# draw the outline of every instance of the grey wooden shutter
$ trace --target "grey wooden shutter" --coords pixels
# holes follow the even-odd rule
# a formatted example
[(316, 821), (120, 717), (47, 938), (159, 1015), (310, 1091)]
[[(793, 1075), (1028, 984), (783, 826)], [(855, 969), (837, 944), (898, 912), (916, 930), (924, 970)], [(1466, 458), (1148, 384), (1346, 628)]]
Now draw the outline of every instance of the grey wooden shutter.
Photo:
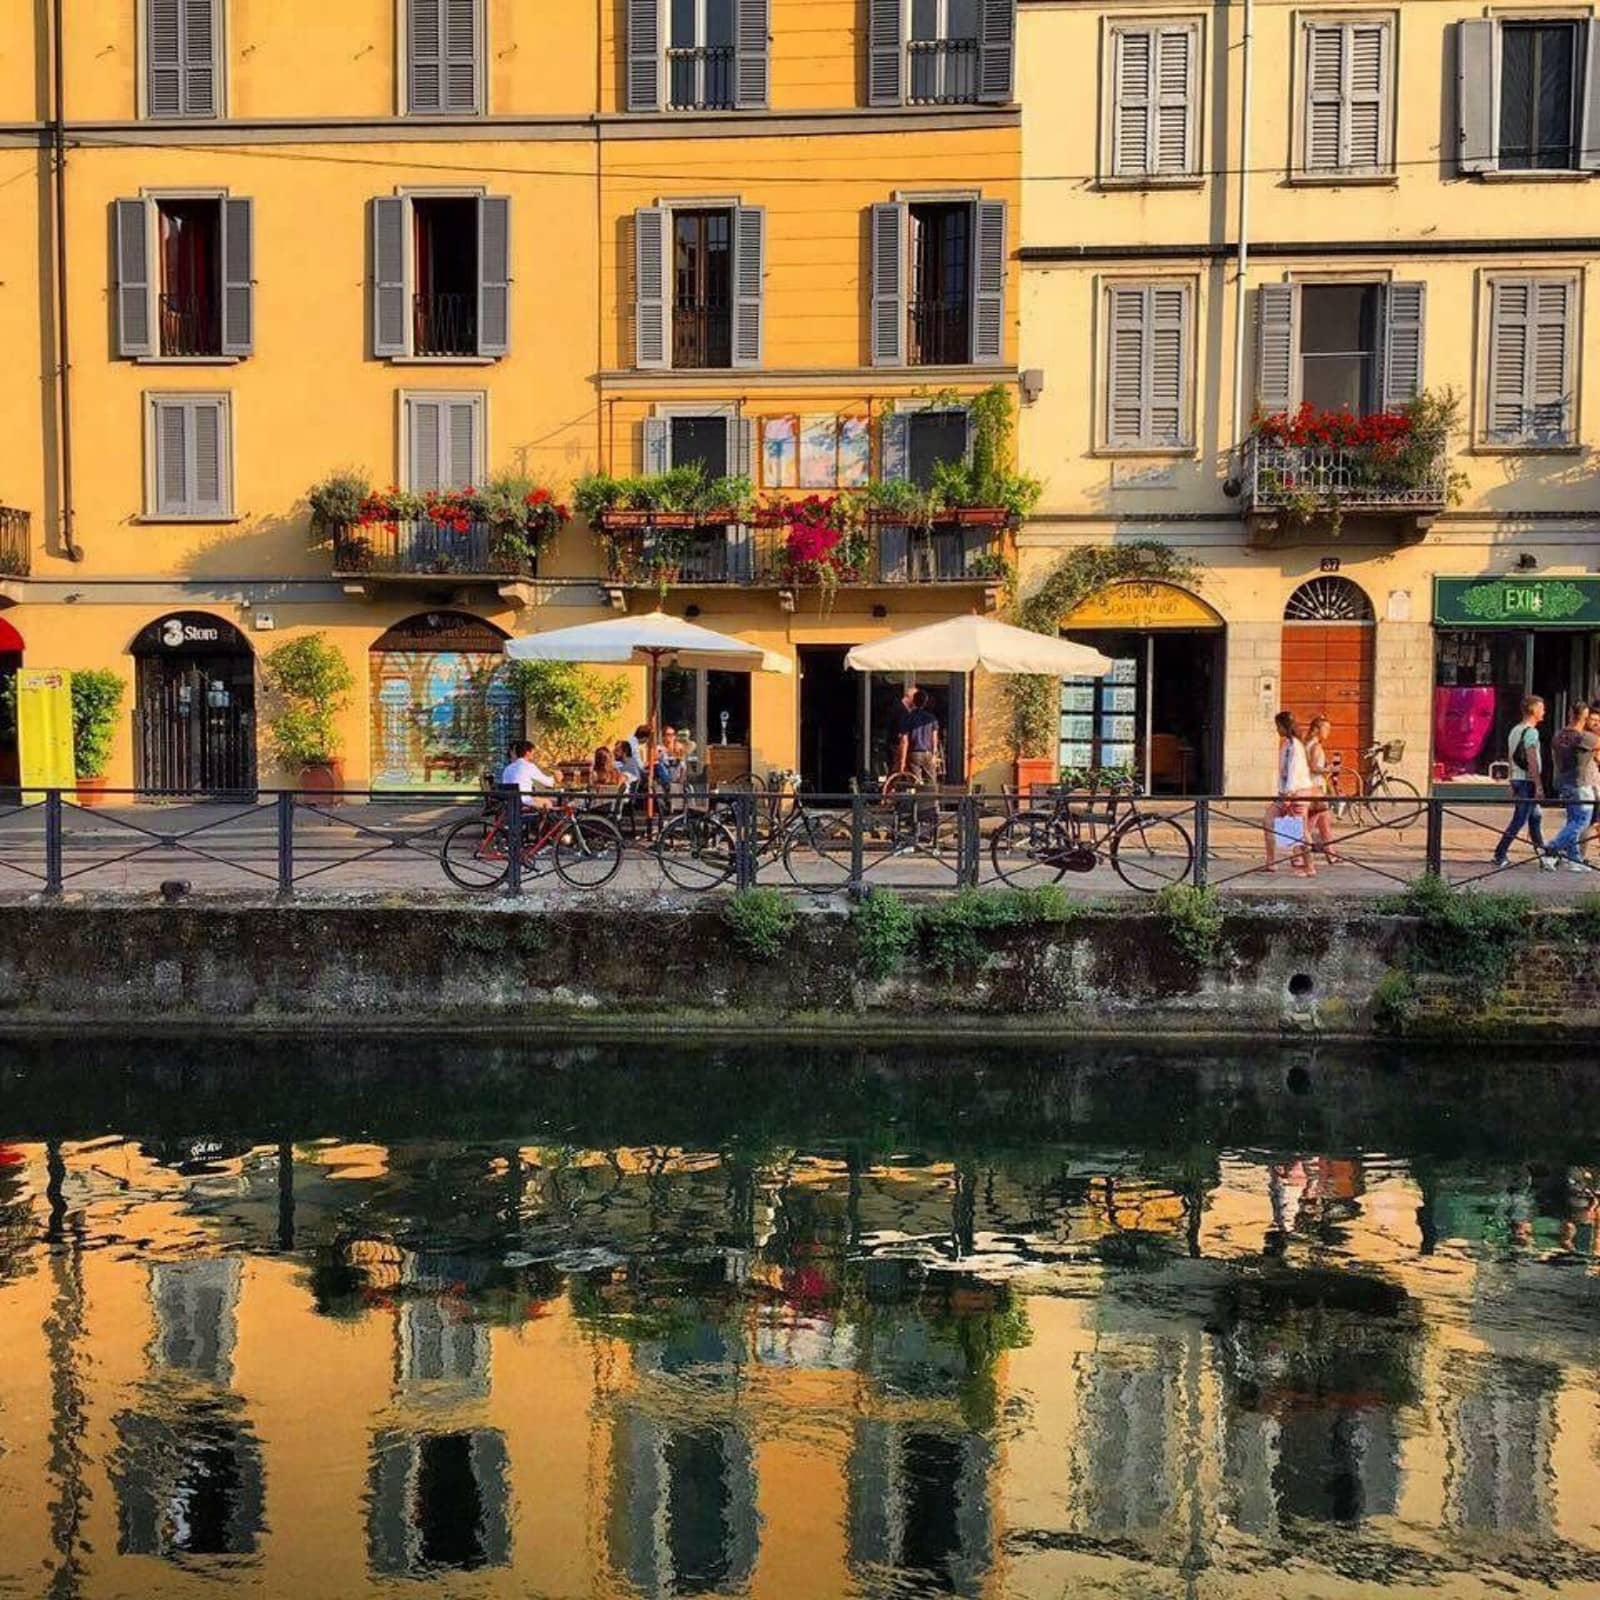
[(667, 418), (651, 417), (643, 420), (641, 428), (641, 470), (646, 475), (655, 475), (668, 470), (669, 442), (669, 424)]
[(378, 197), (372, 203), (373, 265), (373, 354), (379, 358), (404, 357), (409, 351), (410, 306), (409, 299), (410, 253), (407, 235), (408, 207), (401, 197)]
[(218, 33), (215, 0), (182, 0), (183, 115), (193, 117), (214, 117), (218, 111), (217, 80), (217, 55)]
[(1007, 246), (1007, 210), (1005, 201), (979, 201), (974, 204), (975, 244), (973, 259), (973, 287), (971, 357), (973, 362), (995, 363), (1002, 359), (1004, 343), (1004, 294)]
[(183, 74), (181, 42), (181, 0), (145, 0), (146, 114), (153, 118), (169, 118), (181, 116), (183, 107)]
[(742, 109), (759, 109), (767, 106), (769, 93), (769, 0), (736, 0), (736, 38), (737, 44), (735, 94), (735, 105)]
[(225, 467), (226, 428), (222, 404), (216, 401), (194, 401), (188, 407), (192, 446), (193, 476), (191, 509), (195, 515), (223, 515), (226, 510)]
[(902, 202), (874, 203), (870, 218), (872, 271), (870, 313), (872, 365), (880, 366), (904, 366), (906, 362), (907, 316), (906, 299), (906, 264), (907, 206)]
[(1491, 442), (1552, 446), (1570, 443), (1574, 282), (1568, 278), (1495, 279), (1491, 290), (1488, 431)]
[(442, 109), (452, 113), (469, 114), (480, 110), (480, 55), (479, 0), (442, 0), (443, 50)]
[(1151, 171), (1150, 122), (1152, 101), (1151, 82), (1155, 39), (1154, 30), (1118, 29), (1114, 35), (1113, 70), (1115, 100), (1112, 135), (1112, 172), (1117, 177), (1144, 177)]
[(229, 498), (227, 465), (228, 433), (224, 401), (176, 397), (154, 401), (153, 442), (155, 453), (156, 516), (226, 516)]
[(222, 203), (222, 232), (221, 245), (222, 273), (222, 311), (221, 350), (224, 355), (242, 357), (252, 355), (254, 341), (253, 276), (253, 200), (246, 198), (227, 198)]
[(665, 207), (641, 207), (635, 211), (635, 365), (640, 368), (665, 368), (669, 363), (669, 280), (667, 247), (670, 231), (670, 212)]
[(763, 358), (764, 231), (764, 207), (736, 207), (733, 216), (733, 276), (734, 298), (732, 322), (732, 366), (737, 367), (759, 367)]
[(1306, 26), (1306, 93), (1303, 166), (1309, 171), (1337, 171), (1343, 166), (1342, 155), (1344, 121), (1344, 51), (1347, 31), (1340, 25)]
[(408, 487), (414, 492), (425, 492), (443, 487), (442, 473), (444, 464), (441, 440), (443, 406), (437, 401), (414, 399), (407, 401), (410, 433), (408, 472)]
[(1389, 120), (1388, 104), (1391, 76), (1391, 30), (1386, 22), (1349, 23), (1345, 30), (1344, 139), (1340, 157), (1346, 171), (1371, 172), (1386, 170), (1389, 165)]
[(1572, 366), (1574, 282), (1560, 279), (1535, 279), (1533, 286), (1533, 334), (1530, 367), (1530, 434), (1537, 443), (1554, 445), (1570, 443), (1572, 435)]
[(441, 470), (444, 488), (459, 489), (476, 486), (478, 481), (480, 407), (475, 399), (450, 400), (442, 405), (443, 436), (441, 440)]
[(738, 416), (730, 419), (728, 456), (730, 473), (737, 476), (753, 476), (755, 464), (755, 419), (745, 416)]
[(978, 100), (987, 103), (1004, 103), (1012, 100), (1015, 23), (1015, 0), (980, 0), (979, 24)]
[(1495, 71), (1497, 22), (1489, 17), (1464, 20), (1456, 24), (1457, 66), (1457, 165), (1462, 174), (1492, 172), (1498, 168)]
[(1143, 442), (1145, 402), (1144, 392), (1147, 296), (1144, 289), (1132, 286), (1114, 286), (1108, 289), (1106, 441), (1110, 447), (1131, 447)]
[(504, 356), (509, 352), (510, 198), (487, 196), (478, 201), (478, 266), (477, 305), (478, 353), (483, 356)]
[(1197, 102), (1196, 87), (1197, 31), (1192, 26), (1158, 28), (1155, 38), (1154, 87), (1150, 144), (1155, 174), (1164, 177), (1192, 175), (1197, 165), (1196, 152)]
[(1257, 407), (1265, 414), (1272, 415), (1292, 410), (1298, 404), (1298, 287), (1292, 284), (1267, 284), (1256, 290), (1257, 344)]
[(142, 199), (115, 200), (112, 211), (117, 276), (116, 289), (117, 354), (125, 359), (154, 355), (149, 254), (148, 202)]
[(1186, 443), (1188, 351), (1190, 342), (1191, 298), (1188, 285), (1173, 283), (1152, 285), (1147, 290), (1148, 299), (1145, 392), (1146, 412), (1143, 426), (1146, 443), (1159, 448), (1177, 448)]
[(445, 74), (443, 24), (443, 0), (408, 0), (408, 111), (414, 114), (432, 114), (444, 110), (444, 84)]
[(1425, 316), (1425, 285), (1420, 282), (1392, 282), (1385, 288), (1382, 358), (1382, 402), (1385, 410), (1397, 409), (1414, 400), (1422, 388)]
[(879, 477), (884, 481), (907, 480), (910, 475), (909, 446), (909, 414), (891, 409), (883, 416), (880, 427), (880, 450)]
[(1582, 73), (1582, 95), (1578, 165), (1581, 170), (1600, 171), (1600, 22), (1591, 17), (1583, 26), (1584, 62)]
[(627, 73), (626, 78), (627, 110), (637, 112), (652, 112), (661, 110), (662, 95), (663, 55), (661, 25), (661, 0), (627, 0)]
[(905, 73), (902, 0), (868, 0), (868, 103), (872, 106), (895, 106), (903, 103)]
[(190, 508), (190, 472), (187, 411), (182, 401), (159, 401), (155, 402), (153, 436), (156, 453), (156, 499), (155, 510), (157, 515), (186, 515)]

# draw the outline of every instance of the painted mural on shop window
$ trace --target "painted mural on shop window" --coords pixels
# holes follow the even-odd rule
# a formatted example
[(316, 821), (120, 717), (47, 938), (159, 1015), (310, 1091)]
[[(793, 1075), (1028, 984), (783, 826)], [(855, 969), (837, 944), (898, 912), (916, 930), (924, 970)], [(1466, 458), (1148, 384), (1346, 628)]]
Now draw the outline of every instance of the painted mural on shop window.
[(456, 789), (475, 787), (483, 773), (499, 769), (508, 743), (522, 734), (522, 710), (503, 651), (503, 634), (480, 619), (461, 613), (439, 612), (411, 618), (389, 630), (373, 647), (371, 722), (374, 788), (378, 790)]

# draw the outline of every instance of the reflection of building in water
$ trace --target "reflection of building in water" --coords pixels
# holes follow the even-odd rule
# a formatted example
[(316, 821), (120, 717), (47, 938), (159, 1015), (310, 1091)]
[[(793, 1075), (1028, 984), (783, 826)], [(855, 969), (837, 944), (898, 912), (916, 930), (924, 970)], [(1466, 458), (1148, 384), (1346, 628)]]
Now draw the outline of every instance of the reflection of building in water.
[(507, 1448), (500, 1431), (482, 1428), (447, 1432), (382, 1432), (374, 1439), (369, 1480), (367, 1529), (369, 1566), (376, 1575), (419, 1575), (441, 1570), (471, 1570), (508, 1565), (510, 1558)]
[(396, 1322), (396, 1386), (410, 1398), (435, 1394), (451, 1400), (488, 1395), (491, 1347), (487, 1324), (472, 1318), (470, 1305), (464, 1299), (430, 1296), (407, 1299), (401, 1304)]
[(989, 1561), (991, 1515), (987, 1483), (992, 1461), (992, 1448), (983, 1436), (921, 1422), (864, 1418), (855, 1424), (848, 1467), (848, 1552), (851, 1571), (865, 1581), (878, 1574), (961, 1595), (978, 1595)]
[(253, 1554), (264, 1525), (264, 1474), (259, 1443), (243, 1417), (239, 1398), (229, 1393), (242, 1271), (237, 1258), (156, 1264), (150, 1271), (149, 1292), (155, 1323), (141, 1405), (115, 1417), (117, 1445), (111, 1473), (118, 1514), (118, 1550), (124, 1553), (168, 1556)]
[(1080, 1425), (1071, 1445), (1082, 1531), (1101, 1538), (1158, 1533), (1166, 1528), (1173, 1506), (1183, 1353), (1177, 1340), (1122, 1340), (1098, 1345), (1077, 1363)]
[(1463, 1532), (1524, 1535), (1546, 1534), (1552, 1526), (1554, 1477), (1552, 1451), (1555, 1434), (1555, 1401), (1562, 1382), (1559, 1368), (1543, 1362), (1479, 1353), (1456, 1352), (1445, 1368), (1444, 1399), (1446, 1437), (1445, 1515), (1450, 1526)]

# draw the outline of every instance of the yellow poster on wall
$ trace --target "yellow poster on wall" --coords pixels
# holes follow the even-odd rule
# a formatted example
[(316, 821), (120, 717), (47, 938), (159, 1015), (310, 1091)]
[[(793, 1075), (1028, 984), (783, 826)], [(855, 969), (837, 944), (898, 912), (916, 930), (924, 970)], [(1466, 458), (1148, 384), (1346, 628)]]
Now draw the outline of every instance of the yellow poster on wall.
[(47, 788), (74, 789), (76, 782), (70, 672), (55, 669), (23, 668), (17, 672), (17, 716), (21, 781), (25, 791), (25, 803), (43, 798), (36, 791)]

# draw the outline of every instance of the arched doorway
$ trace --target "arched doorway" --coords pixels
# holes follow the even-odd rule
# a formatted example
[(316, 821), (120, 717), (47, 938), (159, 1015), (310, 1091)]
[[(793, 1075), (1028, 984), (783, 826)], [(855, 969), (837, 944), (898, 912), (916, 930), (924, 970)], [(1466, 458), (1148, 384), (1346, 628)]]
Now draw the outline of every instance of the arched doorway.
[(1340, 575), (1321, 575), (1302, 584), (1292, 593), (1284, 609), (1280, 701), (1304, 727), (1317, 714), (1326, 714), (1334, 725), (1328, 753), (1339, 756), (1346, 771), (1357, 772), (1359, 754), (1373, 739), (1375, 615), (1371, 601), (1360, 585)]
[(174, 794), (241, 795), (254, 793), (256, 778), (255, 658), (246, 637), (233, 624), (205, 612), (172, 612), (148, 624), (132, 642), (136, 666), (135, 740), (137, 785), (141, 790)]
[(429, 788), (457, 789), (476, 784), (481, 773), (501, 766), (507, 743), (522, 733), (522, 709), (509, 675), (504, 654), (505, 633), (490, 623), (465, 611), (435, 611), (411, 616), (388, 629), (372, 644), (371, 699), (372, 788), (406, 792)]
[(20, 782), (20, 755), (16, 690), (18, 672), (23, 664), (24, 642), (22, 634), (8, 621), (0, 617), (0, 790), (14, 790)]
[(1221, 778), (1225, 625), (1219, 613), (1192, 592), (1167, 582), (1138, 579), (1112, 583), (1088, 596), (1060, 621), (1062, 634), (1112, 657), (1114, 668), (1105, 677), (1062, 682), (1059, 758), (1063, 774), (1131, 772), (1147, 793), (1201, 794), (1214, 792)]

